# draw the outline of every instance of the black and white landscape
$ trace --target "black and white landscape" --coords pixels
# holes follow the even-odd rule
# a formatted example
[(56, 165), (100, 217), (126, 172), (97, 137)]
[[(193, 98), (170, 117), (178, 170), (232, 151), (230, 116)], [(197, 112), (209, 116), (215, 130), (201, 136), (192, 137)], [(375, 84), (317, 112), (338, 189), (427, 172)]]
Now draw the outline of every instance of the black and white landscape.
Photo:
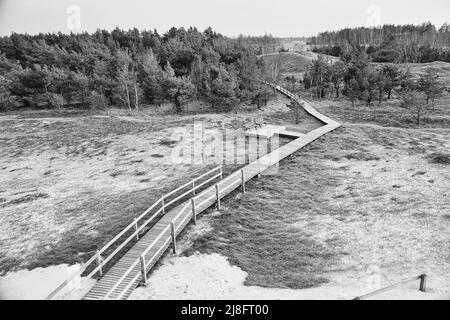
[(88, 1), (0, 0), (0, 300), (105, 300), (215, 299), (222, 300), (397, 299), (450, 300), (450, 25), (448, 0), (412, 1), (273, 1)]

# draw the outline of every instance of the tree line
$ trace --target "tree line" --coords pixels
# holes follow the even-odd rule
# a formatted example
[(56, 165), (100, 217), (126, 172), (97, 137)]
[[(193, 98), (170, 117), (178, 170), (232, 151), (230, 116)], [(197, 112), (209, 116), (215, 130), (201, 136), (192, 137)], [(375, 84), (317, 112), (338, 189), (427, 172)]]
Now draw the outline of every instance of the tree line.
[(333, 32), (324, 32), (315, 37), (310, 38), (308, 42), (313, 47), (311, 51), (335, 56), (339, 56), (351, 50), (353, 46), (361, 46), (365, 48), (368, 55), (375, 62), (410, 63), (423, 63), (437, 61), (441, 61), (450, 62), (450, 27), (446, 22), (438, 30), (432, 23), (425, 23), (420, 25), (384, 25), (380, 27), (369, 28), (365, 27), (355, 28), (348, 28)]
[(433, 68), (427, 68), (425, 73), (416, 79), (408, 69), (403, 72), (394, 64), (372, 64), (364, 49), (356, 47), (350, 52), (342, 55), (342, 59), (334, 62), (321, 55), (309, 65), (304, 75), (303, 84), (305, 89), (312, 90), (318, 100), (333, 94), (338, 99), (341, 93), (351, 100), (353, 108), (355, 108), (355, 102), (359, 100), (365, 101), (367, 106), (372, 106), (374, 120), (377, 115), (377, 106), (384, 100), (392, 98), (392, 93), (396, 92), (401, 100), (403, 107), (413, 110), (416, 119), (419, 125), (421, 116), (425, 107), (431, 104), (434, 110), (435, 99), (441, 95), (445, 89), (440, 81), (438, 73)]
[(202, 33), (195, 28), (173, 28), (161, 36), (157, 31), (122, 30), (118, 28), (112, 31), (98, 30), (94, 33), (68, 34), (57, 33), (30, 35), (16, 33), (0, 38), (0, 108), (17, 107), (44, 107), (48, 106), (59, 108), (76, 105), (93, 107), (122, 106), (134, 113), (144, 104), (160, 105), (165, 102), (171, 102), (175, 111), (182, 111), (186, 103), (194, 98), (205, 102), (215, 110), (230, 110), (240, 103), (254, 104), (259, 107), (266, 103), (273, 93), (260, 82), (264, 76), (264, 68), (263, 61), (257, 59), (257, 55), (272, 48), (274, 40), (271, 36), (229, 38), (215, 32), (210, 27)]

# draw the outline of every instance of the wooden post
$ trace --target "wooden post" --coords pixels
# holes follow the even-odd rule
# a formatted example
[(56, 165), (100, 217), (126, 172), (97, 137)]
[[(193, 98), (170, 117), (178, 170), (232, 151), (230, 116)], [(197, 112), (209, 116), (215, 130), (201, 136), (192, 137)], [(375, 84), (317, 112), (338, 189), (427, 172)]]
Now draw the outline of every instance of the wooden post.
[(220, 210), (221, 209), (220, 198), (220, 193), (219, 186), (217, 183), (215, 186), (216, 192), (217, 206), (217, 210)]
[(237, 161), (238, 153), (238, 141), (237, 136), (236, 134), (233, 138), (233, 164), (238, 164), (238, 159)]
[(224, 179), (223, 178), (223, 170), (222, 165), (219, 166), (220, 174), (220, 180)]
[(137, 218), (134, 218), (134, 222), (136, 235), (136, 240), (139, 240), (138, 225)]
[(147, 278), (146, 267), (145, 258), (142, 254), (140, 257), (140, 266), (141, 270), (142, 280), (144, 286), (147, 286)]
[(419, 276), (420, 282), (419, 290), (423, 292), (427, 291), (426, 290), (426, 274), (423, 274)]
[(256, 137), (256, 147), (257, 151), (256, 149), (257, 153), (256, 158), (259, 159), (260, 157), (260, 137), (258, 134)]
[(194, 195), (196, 194), (195, 189), (195, 181), (192, 182), (192, 186), (193, 190), (192, 188), (193, 192), (193, 196)]
[(271, 147), (272, 137), (268, 137), (267, 142), (267, 154), (268, 154), (272, 152)]
[(196, 214), (195, 199), (191, 199), (191, 202), (192, 212), (194, 224), (196, 224), (197, 219), (196, 218)]
[(97, 265), (98, 266), (100, 266), (99, 271), (100, 278), (101, 277), (103, 276), (102, 263), (101, 254), (100, 256), (99, 251), (98, 249), (96, 253), (97, 255), (97, 259), (96, 257)]
[(245, 164), (251, 163), (250, 162), (250, 156), (249, 154), (250, 150), (249, 146), (250, 142), (249, 141), (249, 137), (247, 134), (245, 137)]
[(162, 204), (162, 208), (163, 214), (167, 213), (165, 211), (165, 207), (164, 196), (161, 197)]
[(244, 195), (246, 191), (245, 186), (245, 180), (244, 171), (245, 170), (241, 169), (241, 184), (242, 192)]
[(176, 242), (175, 227), (173, 222), (171, 222), (171, 231), (172, 241), (173, 253), (175, 254), (177, 253)]

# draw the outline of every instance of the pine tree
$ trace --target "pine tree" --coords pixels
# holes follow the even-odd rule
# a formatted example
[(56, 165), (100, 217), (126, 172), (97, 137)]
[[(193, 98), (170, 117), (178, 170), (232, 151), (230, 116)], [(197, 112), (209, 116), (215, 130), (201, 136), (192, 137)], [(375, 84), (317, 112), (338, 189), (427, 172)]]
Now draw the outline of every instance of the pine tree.
[(185, 76), (177, 77), (174, 70), (168, 62), (163, 73), (163, 89), (167, 98), (173, 103), (175, 111), (179, 112), (183, 111), (183, 105), (195, 96), (196, 90), (195, 86), (192, 83), (189, 78)]
[(387, 99), (391, 99), (392, 90), (398, 86), (400, 82), (400, 78), (401, 74), (397, 66), (391, 65), (384, 65), (382, 69), (382, 73), (384, 74), (386, 78), (385, 89), (388, 95)]
[(338, 61), (333, 64), (330, 69), (330, 79), (333, 85), (335, 92), (336, 98), (339, 98), (339, 93), (342, 82), (343, 84), (346, 67), (344, 63), (340, 61)]
[(409, 90), (401, 93), (402, 105), (402, 107), (410, 111), (415, 119), (418, 126), (419, 125), (420, 125), (422, 117), (422, 114), (425, 109), (424, 107), (425, 103), (423, 96), (418, 90)]
[(5, 77), (1, 75), (0, 76), (0, 111), (2, 111), (6, 110), (6, 109), (10, 103), (10, 98), (9, 83), (10, 81)]
[(441, 92), (440, 88), (439, 77), (438, 73), (434, 70), (430, 68), (427, 68), (425, 74), (421, 75), (418, 82), (418, 89), (424, 93), (426, 97), (426, 102), (428, 106), (430, 100), (431, 99)]
[(144, 99), (149, 103), (159, 106), (164, 99), (162, 85), (161, 86), (162, 78), (162, 71), (154, 54), (152, 50), (148, 49), (147, 51), (142, 54), (138, 61), (138, 79), (141, 85)]
[(131, 56), (127, 50), (118, 50), (115, 57), (116, 69), (116, 73), (117, 89), (116, 96), (121, 103), (126, 106), (131, 114), (134, 114), (133, 108), (137, 111), (139, 111), (139, 101), (140, 89), (138, 88), (137, 77), (137, 73)]
[(237, 81), (235, 75), (229, 72), (222, 66), (214, 68), (215, 69), (211, 70), (212, 76), (210, 97), (210, 101), (213, 108), (217, 106), (225, 107), (229, 110), (233, 108), (237, 104), (238, 100), (236, 96)]

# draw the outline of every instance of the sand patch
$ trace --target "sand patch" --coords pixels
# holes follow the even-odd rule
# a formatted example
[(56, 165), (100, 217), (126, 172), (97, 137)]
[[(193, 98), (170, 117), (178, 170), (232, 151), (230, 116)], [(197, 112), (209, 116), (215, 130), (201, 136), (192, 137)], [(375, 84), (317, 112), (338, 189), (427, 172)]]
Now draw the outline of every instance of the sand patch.
[[(358, 286), (340, 286), (332, 284), (315, 288), (299, 290), (289, 289), (266, 288), (255, 286), (247, 286), (243, 284), (247, 276), (246, 272), (235, 266), (230, 265), (226, 257), (216, 254), (201, 254), (197, 253), (188, 257), (172, 257), (164, 261), (163, 265), (150, 276), (148, 286), (137, 288), (130, 296), (129, 300), (166, 299), (206, 299), (233, 300), (260, 299), (264, 300), (273, 299), (281, 299), (285, 300), (296, 299), (350, 299), (367, 292), (366, 283), (362, 283)], [(380, 299), (444, 299), (450, 297), (449, 291), (441, 290), (437, 291), (431, 288), (438, 279), (429, 279), (430, 292), (424, 293), (418, 291), (416, 283), (406, 285), (401, 288), (373, 298)]]
[[(31, 270), (23, 270), (15, 272), (11, 272), (0, 278), (0, 300), (41, 300), (46, 298), (55, 288), (72, 274), (78, 270), (80, 266), (76, 265), (68, 266), (66, 263), (61, 265), (52, 266), (45, 268), (38, 268)], [(60, 293), (59, 299), (79, 299), (94, 285), (96, 281), (92, 279), (87, 280), (80, 278), (75, 278), (68, 286), (66, 291)]]

